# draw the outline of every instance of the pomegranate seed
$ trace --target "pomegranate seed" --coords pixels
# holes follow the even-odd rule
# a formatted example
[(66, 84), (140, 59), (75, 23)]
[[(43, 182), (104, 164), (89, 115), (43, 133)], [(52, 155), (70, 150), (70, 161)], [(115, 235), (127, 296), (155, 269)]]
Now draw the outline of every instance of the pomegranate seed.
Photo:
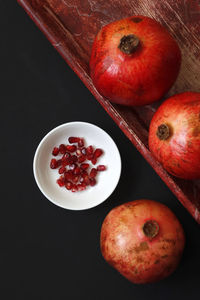
[(78, 143), (78, 146), (81, 147), (85, 146), (84, 145), (84, 141), (81, 137)]
[(84, 163), (79, 166), (84, 170), (85, 170), (89, 168), (89, 164), (88, 163)]
[(83, 183), (77, 185), (78, 191), (82, 191), (86, 189), (86, 185)]
[(84, 155), (86, 155), (86, 148), (85, 147), (81, 149), (81, 153)]
[(91, 178), (95, 178), (97, 174), (97, 169), (96, 168), (92, 168), (90, 172), (90, 176)]
[(76, 192), (78, 190), (76, 185), (74, 183), (71, 190), (72, 192)]
[(66, 166), (66, 165), (70, 164), (70, 155), (71, 154), (67, 153), (66, 154), (65, 153), (61, 159), (62, 163), (62, 166)]
[(90, 146), (88, 146), (86, 150), (87, 152), (87, 154), (93, 154), (94, 150), (91, 144)]
[(83, 182), (87, 185), (91, 184), (90, 183), (90, 180), (88, 174), (86, 177), (85, 175)]
[(75, 145), (67, 145), (66, 148), (67, 151), (71, 152), (75, 152), (77, 148)]
[(69, 137), (68, 140), (70, 144), (73, 143), (78, 143), (80, 140), (80, 138), (76, 137)]
[(82, 154), (81, 149), (78, 148), (76, 151), (77, 156), (83, 155)]
[(78, 160), (78, 159), (76, 155), (72, 155), (71, 158), (71, 160), (74, 162), (72, 163), (76, 163)]
[(52, 153), (52, 155), (57, 156), (59, 153), (59, 148), (58, 147), (54, 147)]
[(97, 148), (94, 153), (94, 158), (96, 158), (100, 157), (103, 153), (103, 151), (101, 149)]
[(50, 166), (51, 169), (56, 169), (58, 167), (58, 163), (56, 159), (51, 159)]
[(56, 161), (58, 162), (57, 163), (58, 167), (62, 165), (62, 160), (60, 159)]
[(92, 160), (93, 158), (93, 154), (91, 153), (92, 154), (87, 154), (87, 158), (88, 160)]
[(90, 181), (90, 186), (92, 186), (96, 185), (96, 180), (93, 178), (91, 178)]
[(81, 172), (80, 166), (79, 168), (78, 166), (74, 169), (73, 173), (76, 175), (79, 175)]
[(93, 157), (91, 161), (93, 165), (95, 165), (97, 161), (97, 158)]
[(65, 154), (66, 152), (66, 148), (64, 144), (60, 144), (59, 146), (59, 150), (61, 154)]
[(86, 159), (86, 155), (81, 155), (78, 159), (79, 164), (80, 163), (83, 163)]
[(62, 173), (66, 172), (66, 168), (62, 166), (62, 167), (59, 168), (58, 173), (60, 174), (64, 174)]
[(70, 157), (70, 154), (66, 152), (62, 157), (61, 159), (62, 161)]
[(105, 171), (106, 170), (106, 166), (104, 165), (98, 165), (97, 168), (98, 171)]
[(79, 175), (76, 175), (75, 177), (74, 175), (72, 179), (73, 183), (77, 183), (79, 180)]
[(66, 172), (65, 171), (64, 177), (66, 181), (72, 180), (73, 176), (73, 172), (74, 171), (70, 170)]
[(70, 181), (67, 181), (65, 185), (65, 186), (67, 190), (71, 190), (73, 185)]
[(59, 177), (61, 178), (57, 179), (57, 184), (61, 187), (65, 185), (65, 181), (64, 177)]

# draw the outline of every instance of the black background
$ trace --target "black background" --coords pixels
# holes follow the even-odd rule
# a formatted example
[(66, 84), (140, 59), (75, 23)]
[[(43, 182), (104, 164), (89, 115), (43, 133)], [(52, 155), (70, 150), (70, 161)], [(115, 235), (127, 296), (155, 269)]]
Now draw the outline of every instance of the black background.
[[(0, 252), (0, 271), (1, 275), (0, 286), (0, 299), (40, 299), (44, 300), (77, 299), (91, 300), (132, 299), (195, 299), (199, 297), (200, 249), (200, 233), (199, 226), (174, 196), (94, 98), (87, 89), (50, 44), (18, 4), (14, 1), (1, 1), (0, 6), (1, 17), (0, 22), (1, 34), (0, 38), (1, 114), (1, 208), (0, 227), (1, 231)], [(65, 210), (54, 205), (43, 196), (36, 185), (33, 177), (32, 164), (34, 153), (38, 144), (45, 134), (58, 125), (71, 121), (86, 121), (98, 125), (110, 134), (117, 144), (121, 154), (123, 167), (120, 181), (115, 191), (106, 202), (95, 208), (85, 211), (76, 212)], [(182, 261), (176, 272), (168, 278), (158, 283), (139, 286), (132, 284), (121, 276), (104, 261), (101, 255), (99, 245), (99, 235), (102, 222), (107, 213), (115, 206), (125, 202), (144, 197), (157, 200), (168, 205), (175, 213), (183, 225), (186, 233), (187, 242)]]

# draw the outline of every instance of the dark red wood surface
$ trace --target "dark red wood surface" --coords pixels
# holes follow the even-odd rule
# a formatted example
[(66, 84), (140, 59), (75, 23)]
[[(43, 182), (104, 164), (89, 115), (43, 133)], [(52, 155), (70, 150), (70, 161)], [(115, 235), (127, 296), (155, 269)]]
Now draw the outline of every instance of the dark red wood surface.
[(48, 38), (52, 44), (76, 73), (108, 113), (137, 148), (181, 202), (200, 224), (200, 180), (194, 181), (187, 181), (178, 179), (168, 174), (156, 160), (152, 156), (148, 148), (148, 129), (149, 123), (159, 103), (144, 107), (134, 108), (129, 108), (111, 104), (108, 100), (101, 96), (95, 88), (89, 75), (89, 70), (88, 66), (92, 43), (99, 29), (104, 25), (115, 20), (133, 15), (140, 14), (152, 17), (164, 25), (168, 29), (178, 42), (182, 52), (182, 64), (180, 73), (176, 82), (165, 98), (176, 93), (188, 90), (196, 91), (200, 91), (200, 42), (199, 38), (200, 34), (200, 2), (196, 0), (157, 0), (153, 1), (147, 0), (136, 1), (122, 0), (23, 0), (17, 0), (33, 20)]

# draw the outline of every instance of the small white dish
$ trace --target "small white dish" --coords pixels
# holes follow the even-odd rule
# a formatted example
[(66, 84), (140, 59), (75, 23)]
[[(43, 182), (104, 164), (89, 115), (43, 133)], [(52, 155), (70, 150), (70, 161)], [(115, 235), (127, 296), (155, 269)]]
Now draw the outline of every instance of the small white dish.
[[(57, 205), (63, 208), (74, 210), (79, 210), (88, 209), (97, 206), (109, 197), (117, 186), (121, 172), (121, 158), (117, 146), (110, 136), (103, 130), (95, 125), (84, 122), (71, 122), (59, 126), (50, 131), (42, 140), (38, 146), (34, 156), (33, 167), (34, 177), (39, 188), (48, 200)], [(52, 150), (54, 146), (58, 146), (61, 144), (68, 144), (68, 137), (72, 136), (83, 137), (86, 146), (92, 145), (96, 148), (101, 148), (105, 153), (98, 159), (97, 163), (94, 167), (98, 165), (104, 165), (107, 167), (106, 171), (98, 172), (96, 179), (97, 179), (97, 184), (92, 187), (87, 187), (87, 189), (83, 191), (72, 193), (74, 192), (69, 191), (64, 187), (59, 187), (56, 181), (59, 177), (58, 170), (50, 168), (50, 160), (57, 157), (52, 157)]]

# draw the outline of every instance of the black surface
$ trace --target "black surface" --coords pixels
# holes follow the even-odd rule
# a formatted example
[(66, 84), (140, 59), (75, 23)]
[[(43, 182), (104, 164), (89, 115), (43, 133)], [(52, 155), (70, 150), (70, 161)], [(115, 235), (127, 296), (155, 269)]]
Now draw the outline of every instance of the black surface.
[[(1, 213), (0, 222), (1, 235), (0, 252), (0, 266), (1, 280), (0, 299), (40, 299), (44, 300), (77, 299), (91, 300), (130, 299), (163, 299), (195, 299), (199, 297), (200, 262), (199, 258), (200, 250), (200, 231), (198, 225), (169, 190), (94, 98), (79, 79), (67, 65), (17, 3), (13, 1), (0, 1), (1, 16), (0, 20), (1, 38), (0, 54), (1, 94)], [(118, 146), (121, 154), (123, 167), (121, 179), (117, 188), (110, 198), (100, 206), (86, 211), (75, 212), (62, 209), (49, 202), (41, 193), (35, 183), (32, 170), (32, 162), (35, 150), (42, 137), (54, 127), (63, 123), (77, 120), (91, 122), (106, 130), (113, 138)], [(142, 286), (133, 285), (121, 276), (104, 261), (101, 255), (99, 245), (99, 235), (102, 222), (107, 213), (115, 206), (124, 202), (144, 197), (157, 200), (168, 205), (177, 215), (184, 227), (186, 233), (187, 243), (183, 258), (179, 267), (173, 275), (157, 284), (150, 284)]]

